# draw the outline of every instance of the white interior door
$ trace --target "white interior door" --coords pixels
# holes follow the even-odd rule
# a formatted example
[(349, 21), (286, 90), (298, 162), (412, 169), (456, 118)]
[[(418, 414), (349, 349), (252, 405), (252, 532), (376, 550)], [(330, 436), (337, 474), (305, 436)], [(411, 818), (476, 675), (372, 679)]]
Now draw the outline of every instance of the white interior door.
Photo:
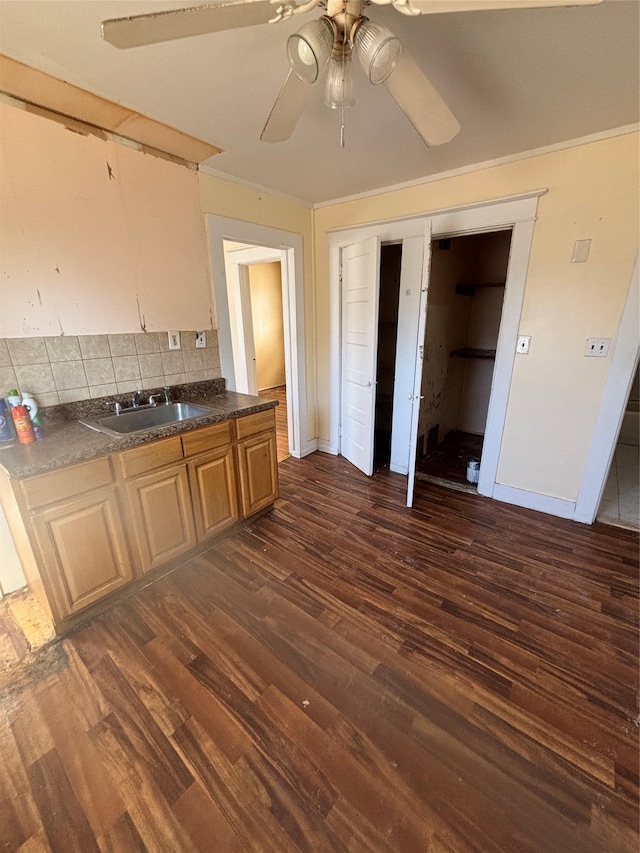
[(391, 441), (390, 470), (405, 475), (409, 472), (409, 447), (413, 414), (414, 374), (423, 281), (424, 235), (403, 239), (398, 314)]
[(372, 237), (362, 242), (345, 247), (342, 251), (342, 334), (341, 443), (341, 454), (369, 477), (373, 474), (373, 467), (375, 412), (375, 388), (377, 353), (377, 332), (380, 265), (380, 238)]
[(412, 407), (409, 443), (408, 480), (407, 489), (407, 507), (413, 506), (418, 433), (422, 378), (424, 355), (424, 345), (428, 298), (428, 290), (431, 255), (432, 225), (431, 220), (425, 220), (425, 229), (422, 280), (416, 339), (413, 391), (411, 398)]

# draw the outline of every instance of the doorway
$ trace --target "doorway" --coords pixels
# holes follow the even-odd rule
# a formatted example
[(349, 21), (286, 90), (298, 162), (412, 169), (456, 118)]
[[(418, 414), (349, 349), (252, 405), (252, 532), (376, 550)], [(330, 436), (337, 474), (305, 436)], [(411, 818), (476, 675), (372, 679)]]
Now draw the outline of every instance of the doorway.
[[(375, 258), (375, 242), (403, 242), (402, 279), (407, 274), (407, 284), (401, 281), (397, 348), (402, 351), (403, 370), (396, 370), (393, 414), (391, 471), (407, 475), (407, 505), (412, 507), (423, 356), (423, 348), (432, 236), (439, 237), (511, 230), (511, 243), (503, 309), (497, 346), (492, 391), (488, 412), (478, 489), (479, 494), (529, 506), (529, 494), (506, 492), (496, 481), (501, 442), (516, 351), (516, 345), (538, 200), (544, 189), (512, 197), (446, 209), (406, 219), (386, 220), (355, 228), (339, 230), (328, 235), (330, 277), (329, 300), (329, 331), (331, 344), (329, 354), (329, 400), (328, 437), (318, 441), (319, 450), (344, 456), (367, 474), (367, 458), (373, 461), (373, 438), (369, 458), (365, 452), (361, 465), (350, 458), (349, 407), (353, 399), (360, 397), (360, 413), (371, 415), (359, 427), (360, 435), (373, 434), (373, 406), (365, 407), (369, 386), (375, 382), (375, 346), (373, 360), (366, 359), (364, 345), (377, 339), (377, 318), (372, 311), (359, 312), (361, 350), (359, 387), (350, 389), (344, 383), (354, 377), (353, 365), (344, 362), (353, 344), (345, 317), (349, 318), (350, 306), (345, 297), (349, 290), (350, 254), (371, 245), (371, 258)], [(361, 288), (362, 295), (375, 293), (377, 307), (378, 266), (372, 263)], [(394, 440), (397, 436), (397, 456), (394, 464)]]
[(396, 362), (400, 284), (402, 260), (402, 243), (381, 245), (380, 266), (380, 278), (378, 316), (378, 342), (376, 372), (376, 390), (374, 424), (374, 467), (388, 467), (391, 460), (391, 451)]
[(618, 437), (596, 520), (604, 523), (636, 530), (640, 529), (640, 389), (639, 368), (637, 367), (627, 400)]
[(482, 455), (505, 292), (511, 242), (511, 229), (437, 239), (432, 242), (430, 279), (429, 284), (416, 461), (416, 477), (476, 492)]
[(282, 265), (281, 251), (267, 247), (260, 247), (224, 240), (225, 260), (235, 387), (240, 392), (278, 400), (276, 411), (276, 433), (278, 462), (290, 457), (289, 432), (286, 345)]
[(224, 242), (229, 241), (244, 245), (244, 251), (254, 253), (253, 262), (279, 260), (281, 265), (282, 287), (282, 303), (288, 416), (287, 420), (288, 450), (292, 456), (299, 458), (317, 449), (317, 441), (308, 435), (306, 346), (303, 266), (302, 261), (303, 249), (301, 235), (251, 223), (209, 214), (206, 218), (210, 252), (215, 314), (211, 324), (217, 325), (222, 369), (229, 390), (241, 390), (236, 384), (236, 375), (240, 373), (242, 365), (237, 372), (233, 338), (237, 332), (238, 306), (230, 304), (230, 292), (240, 293), (240, 252), (236, 257), (234, 279), (232, 283), (226, 263)]

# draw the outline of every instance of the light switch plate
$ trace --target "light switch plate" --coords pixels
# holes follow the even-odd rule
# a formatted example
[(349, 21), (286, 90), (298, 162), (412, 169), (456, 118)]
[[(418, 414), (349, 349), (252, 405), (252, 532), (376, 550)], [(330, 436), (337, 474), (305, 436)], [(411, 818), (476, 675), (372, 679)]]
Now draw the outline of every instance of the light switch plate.
[(180, 339), (180, 335), (179, 331), (168, 331), (168, 342), (169, 350), (179, 350), (181, 347)]
[(206, 334), (205, 330), (200, 332), (196, 332), (196, 337), (195, 344), (196, 348), (206, 348)]

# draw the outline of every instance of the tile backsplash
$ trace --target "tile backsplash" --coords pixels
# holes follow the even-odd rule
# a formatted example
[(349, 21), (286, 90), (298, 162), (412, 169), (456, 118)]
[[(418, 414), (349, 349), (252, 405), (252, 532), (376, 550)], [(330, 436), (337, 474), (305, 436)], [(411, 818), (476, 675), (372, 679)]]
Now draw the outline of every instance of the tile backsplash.
[(16, 387), (23, 393), (27, 390), (35, 396), (40, 406), (47, 406), (145, 389), (221, 378), (217, 330), (206, 330), (206, 348), (195, 349), (196, 331), (180, 331), (181, 350), (168, 350), (168, 332), (155, 332), (128, 334), (19, 338), (0, 338), (0, 396), (5, 396), (9, 390)]

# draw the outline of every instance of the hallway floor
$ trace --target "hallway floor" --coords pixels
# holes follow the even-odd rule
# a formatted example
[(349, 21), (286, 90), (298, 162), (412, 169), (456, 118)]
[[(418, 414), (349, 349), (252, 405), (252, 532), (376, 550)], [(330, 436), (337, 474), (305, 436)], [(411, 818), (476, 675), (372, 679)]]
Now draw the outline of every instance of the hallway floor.
[(619, 443), (616, 448), (613, 460), (598, 513), (597, 520), (603, 523), (613, 524), (636, 530), (640, 529), (640, 446)]
[(259, 391), (259, 396), (270, 399), (277, 399), (279, 404), (275, 409), (276, 425), (277, 461), (280, 462), (289, 457), (288, 426), (288, 413), (286, 387), (287, 386), (283, 385)]

